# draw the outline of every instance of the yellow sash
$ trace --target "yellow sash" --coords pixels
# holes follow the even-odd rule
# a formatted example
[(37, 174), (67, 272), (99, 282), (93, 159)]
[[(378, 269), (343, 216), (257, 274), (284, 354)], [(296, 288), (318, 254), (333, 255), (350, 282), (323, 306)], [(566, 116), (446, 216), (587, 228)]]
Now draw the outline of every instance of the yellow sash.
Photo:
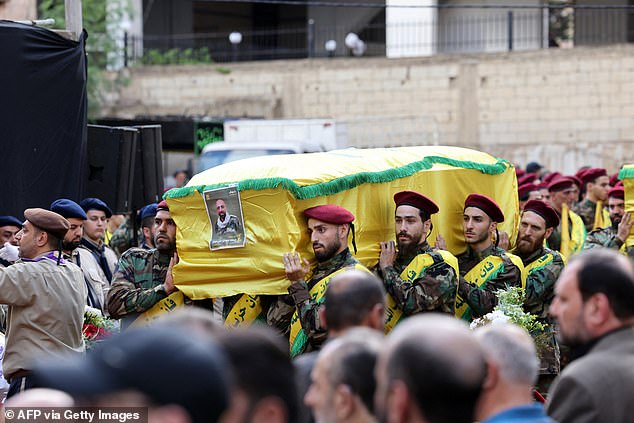
[(603, 207), (603, 203), (600, 199), (596, 204), (595, 215), (594, 219), (593, 230), (606, 228), (606, 227), (610, 226), (611, 222), (608, 211)]
[[(577, 214), (569, 210), (569, 208), (565, 203), (562, 205), (561, 226), (561, 236), (560, 253), (567, 258), (579, 252), (583, 249), (585, 243), (586, 233), (584, 222)], [(569, 219), (569, 217), (572, 224), (570, 229), (569, 227)]]
[[(402, 272), (399, 278), (411, 283), (422, 275), (427, 268), (434, 264), (434, 258), (429, 254), (420, 254), (414, 258)], [(403, 318), (402, 311), (398, 306), (392, 296), (387, 294), (387, 305), (385, 327), (385, 334), (389, 333)], [(443, 260), (453, 268), (459, 278), (458, 263), (456, 257), (447, 251), (441, 250), (434, 251), (440, 254)]]
[(184, 305), (184, 294), (180, 291), (176, 291), (171, 294), (157, 303), (149, 309), (140, 315), (133, 321), (129, 327), (142, 327), (150, 325), (155, 320), (163, 315), (167, 314)]
[[(492, 279), (504, 269), (502, 257), (491, 255), (485, 258), (470, 270), (464, 277), (466, 281), (480, 287), (484, 286), (486, 282)], [(458, 294), (456, 298), (455, 313), (456, 317), (469, 321), (472, 321), (472, 310), (466, 301)], [(511, 261), (515, 265), (520, 269), (521, 275), (521, 286), (525, 289), (526, 281), (526, 271), (520, 258), (510, 253), (504, 253)]]
[[(585, 239), (587, 234), (584, 223), (580, 216), (570, 210), (570, 219), (572, 223), (571, 231), (570, 246), (570, 254), (573, 255), (578, 253), (582, 251), (585, 243)], [(569, 256), (565, 256), (566, 258)]]
[(562, 206), (561, 221), (561, 232), (560, 251), (565, 257), (569, 257), (570, 253), (570, 243), (569, 220), (569, 213), (570, 213), (568, 205), (565, 202)]
[[(296, 309), (292, 316), (291, 323), (289, 343), (290, 343), (291, 357), (293, 357), (303, 352), (308, 342), (308, 337), (301, 325), (298, 313)], [(343, 267), (318, 281), (310, 290), (309, 293), (312, 300), (317, 304), (321, 304), (324, 300), (325, 293), (331, 279), (337, 275), (347, 270), (354, 269), (364, 271), (369, 273), (369, 270), (361, 264), (356, 264), (353, 266)]]
[(554, 258), (553, 254), (547, 253), (540, 257), (529, 264), (525, 268), (527, 276), (529, 276), (535, 271), (543, 269), (544, 267), (553, 262)]
[(225, 320), (224, 325), (227, 328), (233, 328), (241, 326), (250, 326), (262, 314), (262, 305), (259, 296), (255, 295), (242, 294), (238, 300), (233, 306), (229, 312)]

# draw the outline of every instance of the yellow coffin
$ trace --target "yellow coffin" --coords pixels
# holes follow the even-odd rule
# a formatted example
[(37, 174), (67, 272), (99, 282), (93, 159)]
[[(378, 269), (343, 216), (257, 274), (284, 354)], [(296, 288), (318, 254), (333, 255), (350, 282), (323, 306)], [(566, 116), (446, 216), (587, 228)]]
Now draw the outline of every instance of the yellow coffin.
[[(432, 198), (440, 206), (440, 212), (432, 217), (434, 228), (429, 240), (432, 245), (438, 233), (443, 235), (451, 252), (457, 254), (465, 249), (462, 237), (462, 216), (464, 200), (468, 194), (476, 192), (493, 197), (505, 212), (506, 220), (500, 226), (514, 241), (517, 233), (518, 211), (517, 182), (513, 165), (484, 153), (464, 148), (432, 146), (371, 149), (349, 149), (320, 153), (258, 157), (230, 163), (213, 168), (194, 176), (186, 187), (171, 190), (165, 195), (177, 227), (177, 247), (181, 262), (174, 268), (176, 284), (190, 298), (199, 299), (240, 294), (285, 294), (288, 285), (281, 259), (284, 252), (294, 251), (314, 262), (302, 210), (321, 204), (339, 204), (357, 216), (354, 222), (358, 252), (356, 256), (365, 266), (372, 267), (378, 262), (379, 242), (394, 239), (394, 193), (404, 190), (416, 190)], [(205, 190), (235, 185), (239, 193), (246, 237), (245, 247), (209, 250), (212, 227), (202, 194)]]

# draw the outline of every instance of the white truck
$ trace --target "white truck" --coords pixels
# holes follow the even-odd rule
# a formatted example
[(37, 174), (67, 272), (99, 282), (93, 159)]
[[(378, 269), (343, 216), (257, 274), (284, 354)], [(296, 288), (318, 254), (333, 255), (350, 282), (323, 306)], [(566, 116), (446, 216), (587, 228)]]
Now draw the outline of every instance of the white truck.
[(198, 160), (197, 173), (224, 163), (246, 158), (265, 155), (284, 154), (325, 151), (347, 147), (346, 128), (344, 124), (339, 124), (333, 119), (293, 119), (271, 120), (240, 119), (224, 121), (224, 141), (212, 143), (204, 147)]

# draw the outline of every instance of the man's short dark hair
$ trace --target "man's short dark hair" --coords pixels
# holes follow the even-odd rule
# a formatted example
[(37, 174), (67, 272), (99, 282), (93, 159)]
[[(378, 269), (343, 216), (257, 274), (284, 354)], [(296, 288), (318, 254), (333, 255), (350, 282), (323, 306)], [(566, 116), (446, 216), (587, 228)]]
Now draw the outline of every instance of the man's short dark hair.
[(374, 395), (376, 388), (376, 382), (374, 370), (381, 344), (383, 334), (368, 328), (354, 328), (333, 342), (334, 350), (330, 359), (332, 363), (329, 370), (329, 378), (331, 386), (347, 385), (353, 393), (359, 397), (369, 412), (373, 414), (374, 406)]
[(341, 274), (332, 280), (326, 292), (324, 302), (327, 329), (339, 330), (360, 325), (375, 305), (380, 304), (385, 305), (385, 292), (382, 282), (374, 275), (366, 272), (351, 270)]
[(622, 319), (634, 316), (634, 277), (630, 268), (629, 273), (618, 260), (620, 255), (616, 252), (608, 249), (594, 249), (582, 253), (573, 260), (580, 265), (577, 275), (579, 290), (584, 302), (597, 293), (603, 293), (608, 299), (615, 316)]
[(234, 372), (235, 384), (248, 395), (251, 407), (255, 406), (257, 402), (267, 397), (275, 397), (281, 400), (285, 406), (288, 414), (287, 421), (291, 422), (296, 421), (298, 413), (298, 407), (294, 374), (294, 368), (290, 359), (288, 346), (276, 332), (265, 326), (255, 326), (247, 329), (235, 329), (218, 337), (218, 340), (228, 354)]
[(54, 235), (49, 232), (44, 231), (47, 233), (47, 243), (48, 247), (54, 250), (60, 249), (60, 239), (58, 238)]
[[(388, 362), (387, 373), (390, 380), (398, 379), (404, 382), (412, 396), (412, 400), (429, 423), (469, 423), (473, 421), (475, 407), (482, 389), (482, 385), (486, 371), (486, 364), (482, 359), (481, 368), (471, 369), (467, 372), (462, 371), (454, 362), (453, 357), (441, 354), (432, 347), (412, 339), (402, 342), (395, 347)], [(471, 351), (462, 351), (461, 354), (469, 354)]]
[(153, 216), (149, 216), (145, 218), (141, 221), (141, 228), (152, 228), (154, 224), (155, 220), (155, 215)]

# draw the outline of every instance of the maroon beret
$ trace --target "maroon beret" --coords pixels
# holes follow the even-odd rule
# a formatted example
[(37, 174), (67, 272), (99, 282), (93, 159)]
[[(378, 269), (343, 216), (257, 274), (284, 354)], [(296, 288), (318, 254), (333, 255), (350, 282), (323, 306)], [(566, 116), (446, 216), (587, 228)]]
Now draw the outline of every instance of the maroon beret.
[(563, 176), (558, 172), (551, 172), (553, 173), (549, 173), (546, 177), (543, 178), (543, 182), (547, 183), (548, 184), (553, 180), (557, 178)]
[(520, 199), (528, 194), (533, 191), (537, 191), (539, 190), (538, 186), (532, 183), (527, 183), (518, 187), (518, 196)]
[(500, 223), (504, 221), (504, 215), (501, 209), (497, 203), (492, 199), (486, 196), (479, 194), (470, 194), (466, 199), (464, 208), (473, 207), (479, 208), (483, 211), (494, 221)]
[(618, 185), (614, 187), (608, 192), (608, 197), (616, 198), (624, 200), (624, 190), (623, 186), (618, 186)]
[(541, 182), (540, 184), (536, 184), (536, 189), (540, 190), (541, 189), (547, 189), (549, 184), (545, 182)]
[(167, 203), (166, 200), (162, 200), (157, 206), (157, 212), (160, 211), (170, 211)]
[(57, 213), (47, 210), (39, 208), (29, 208), (24, 211), (25, 218), (33, 225), (51, 234), (59, 239), (63, 239), (70, 227), (70, 224), (67, 219)]
[(526, 174), (525, 170), (524, 170), (519, 167), (515, 167), (515, 169), (516, 177), (519, 178), (525, 175)]
[(581, 189), (583, 185), (584, 185), (582, 181), (579, 177), (572, 175), (567, 177), (571, 178), (570, 179), (574, 180), (573, 181), (577, 186), (580, 190)]
[(333, 205), (322, 205), (313, 207), (305, 210), (304, 215), (308, 218), (313, 218), (323, 222), (335, 224), (344, 224), (353, 222), (355, 218), (353, 214), (341, 206)]
[(397, 207), (401, 205), (407, 205), (412, 206), (424, 211), (429, 215), (439, 212), (439, 208), (434, 201), (427, 197), (419, 193), (412, 191), (402, 191), (394, 194), (394, 201)]
[(552, 192), (557, 192), (562, 191), (571, 187), (575, 184), (574, 180), (572, 178), (564, 176), (560, 176), (560, 177), (555, 179), (550, 182), (548, 186), (548, 190)]
[(531, 200), (526, 203), (523, 210), (524, 212), (529, 211), (533, 212), (541, 216), (545, 220), (546, 228), (556, 227), (559, 225), (560, 219), (559, 215), (555, 209), (545, 202), (540, 200)]
[(583, 184), (586, 184), (592, 182), (598, 178), (602, 176), (607, 176), (607, 172), (606, 169), (602, 168), (590, 168), (592, 169), (588, 169), (580, 175), (580, 179), (582, 180)]
[(590, 168), (586, 166), (586, 167), (579, 168), (575, 174), (576, 177), (582, 178), (582, 175)]
[(609, 182), (610, 186), (615, 187), (619, 183), (618, 174), (620, 172), (616, 172), (615, 174), (611, 176)]
[(537, 178), (535, 174), (531, 173), (529, 173), (517, 179), (518, 183), (518, 186), (525, 185), (529, 183), (533, 183)]

